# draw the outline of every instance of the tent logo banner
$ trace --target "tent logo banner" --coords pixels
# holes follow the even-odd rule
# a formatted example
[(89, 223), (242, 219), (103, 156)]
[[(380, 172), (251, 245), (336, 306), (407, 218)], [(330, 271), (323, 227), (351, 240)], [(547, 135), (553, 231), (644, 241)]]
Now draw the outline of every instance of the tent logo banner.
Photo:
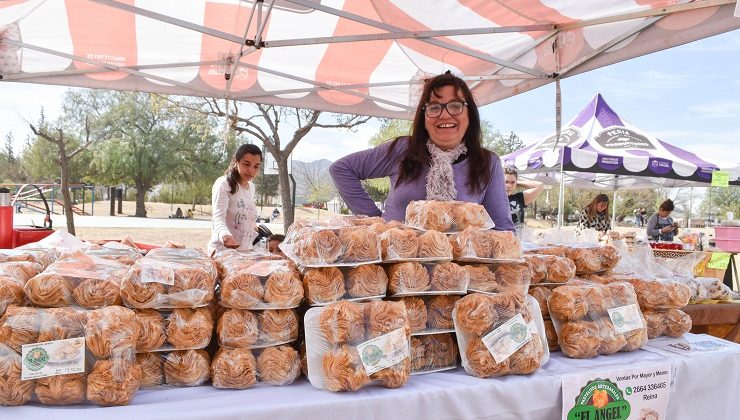
[[(574, 127), (570, 127), (560, 132), (560, 140), (557, 144), (557, 146), (567, 146), (572, 144), (579, 140), (580, 136), (580, 131)], [(556, 135), (553, 135), (541, 143), (536, 149), (553, 149), (556, 145)]]
[(594, 139), (602, 148), (607, 149), (656, 149), (656, 147), (644, 136), (632, 130), (622, 127), (617, 128), (613, 127), (601, 131)]

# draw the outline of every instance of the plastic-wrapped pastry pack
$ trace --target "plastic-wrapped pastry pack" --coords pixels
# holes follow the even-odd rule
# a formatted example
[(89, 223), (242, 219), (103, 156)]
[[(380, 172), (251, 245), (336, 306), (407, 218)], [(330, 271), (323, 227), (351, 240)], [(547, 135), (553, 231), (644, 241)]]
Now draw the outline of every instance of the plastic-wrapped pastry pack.
[(526, 254), (524, 258), (530, 270), (532, 284), (543, 283), (564, 283), (574, 278), (576, 273), (576, 266), (570, 259), (554, 255), (538, 254)]
[(136, 347), (136, 352), (145, 352), (171, 350), (201, 349), (207, 347), (211, 340), (214, 328), (214, 322), (211, 308), (207, 307), (199, 308), (183, 308), (167, 310), (141, 309), (135, 310), (137, 323), (139, 324), (139, 336)]
[(354, 391), (371, 384), (377, 384), (390, 388), (397, 388), (406, 383), (411, 372), (410, 327), (403, 302), (375, 301), (363, 303), (341, 301), (322, 307), (308, 309), (305, 318), (306, 345), (308, 377), (313, 387), (333, 391)]
[(431, 295), (444, 294), (464, 294), (468, 288), (469, 274), (465, 268), (453, 262), (429, 263), (421, 263), (412, 261), (387, 264), (385, 268), (388, 279), (388, 295), (395, 296)]
[(388, 284), (388, 277), (382, 267), (376, 264), (366, 264), (353, 267), (322, 267), (306, 268), (303, 273), (303, 286), (306, 299), (310, 305), (322, 305), (341, 300), (361, 300), (386, 296)]
[(449, 260), (453, 259), (452, 246), (445, 234), (437, 231), (431, 230), (424, 232), (406, 227), (401, 226), (390, 228), (381, 233), (380, 236), (382, 251), (383, 262), (413, 261), (423, 261), (427, 262)]
[(366, 263), (381, 263), (381, 247), (378, 233), (369, 226), (321, 226), (311, 225), (306, 222), (299, 222), (292, 225), (289, 229), (285, 240), (280, 245), (280, 249), (290, 258), (305, 267), (317, 267), (341, 265), (354, 265)]
[(411, 296), (395, 298), (394, 300), (404, 303), (411, 330), (412, 336), (434, 334), (439, 333), (454, 332), (454, 327), (452, 317), (452, 313), (455, 303), (462, 297), (455, 295), (439, 295), (435, 296)]
[(10, 307), (0, 321), (0, 401), (1, 405), (20, 405), (34, 401), (46, 405), (63, 405), (85, 403), (107, 406), (128, 404), (139, 387), (142, 377), (142, 371), (135, 362), (135, 347), (138, 336), (138, 328), (133, 310), (117, 306), (110, 306), (101, 309), (89, 310), (68, 307), (44, 309), (23, 307)]
[(194, 308), (208, 305), (213, 299), (217, 276), (217, 271), (213, 261), (205, 256), (203, 252), (197, 249), (177, 248), (157, 248), (152, 250), (143, 258), (136, 261), (123, 278), (120, 291), (123, 301), (128, 307), (140, 309), (148, 309)]
[(13, 262), (24, 261), (37, 263), (41, 265), (44, 269), (60, 257), (60, 253), (56, 249), (50, 248), (43, 248), (19, 247), (21, 248), (7, 249), (0, 249), (0, 262)]
[(405, 224), (412, 227), (423, 230), (433, 230), (445, 233), (459, 232), (469, 227), (488, 229), (494, 228), (494, 224), (484, 207), (479, 204), (460, 201), (447, 201), (421, 200), (419, 201), (411, 201), (406, 208)]
[(440, 334), (434, 334), (411, 337), (411, 375), (418, 374), (429, 373), (452, 369), (456, 368), (458, 364), (458, 351), (457, 342), (453, 333), (444, 333)]
[(28, 298), (34, 305), (42, 307), (59, 307), (76, 306), (89, 309), (121, 304), (120, 289), (121, 282), (129, 267), (117, 261), (77, 252), (62, 256), (49, 266), (41, 273), (28, 280), (25, 284), (24, 290)]
[(615, 282), (604, 285), (595, 283), (578, 282), (555, 288), (548, 300), (549, 312), (556, 330), (560, 347), (566, 356), (574, 358), (590, 358), (599, 354), (606, 355), (622, 351), (633, 351), (641, 347), (648, 340), (648, 328), (639, 306), (633, 286), (626, 282)]
[(211, 379), (214, 387), (228, 389), (244, 389), (260, 383), (272, 385), (285, 385), (293, 383), (301, 374), (301, 362), (299, 354), (294, 348), (288, 345), (281, 345), (252, 350), (241, 348), (231, 349), (219, 348), (216, 353), (211, 363)]
[(142, 373), (141, 388), (172, 387), (185, 387), (202, 385), (211, 378), (210, 373), (211, 358), (207, 350), (197, 349), (140, 353), (136, 354), (136, 363), (140, 368)]
[(605, 284), (613, 282), (624, 281), (630, 283), (633, 287), (638, 299), (639, 304), (642, 309), (678, 309), (684, 307), (689, 303), (692, 293), (690, 287), (684, 283), (679, 281), (663, 279), (643, 279), (631, 276), (622, 275), (588, 276), (590, 280)]
[(522, 256), (521, 245), (518, 238), (511, 231), (504, 231), (488, 230), (470, 227), (449, 237), (452, 245), (454, 258), (458, 261), (479, 262), (483, 263), (506, 262), (522, 262)]
[(487, 378), (515, 374), (530, 374), (549, 361), (549, 353), (544, 325), (537, 302), (534, 298), (522, 296), (518, 293), (500, 293), (496, 294), (472, 293), (457, 301), (453, 315), (457, 339), (463, 366), (470, 375)]
[(283, 309), (296, 307), (303, 300), (304, 291), (299, 272), (293, 263), (284, 259), (253, 261), (255, 260), (231, 259), (222, 259), (220, 264), (224, 272), (221, 282), (220, 295), (220, 305), (230, 308), (258, 310), (265, 309)]
[(2, 316), (7, 308), (12, 305), (17, 306), (24, 306), (27, 302), (26, 295), (24, 289), (27, 280), (40, 273), (44, 268), (38, 263), (27, 261), (12, 261), (10, 262), (0, 262), (0, 316)]
[(648, 338), (650, 339), (662, 336), (674, 337), (680, 337), (691, 330), (692, 325), (692, 321), (689, 315), (678, 309), (651, 309), (647, 308), (642, 310), (647, 324)]
[(474, 291), (490, 293), (499, 293), (506, 292), (526, 294), (530, 284), (531, 275), (528, 267), (526, 263), (518, 263), (508, 264), (472, 264), (463, 266), (468, 273), (470, 279), (468, 286), (468, 291)]
[(224, 348), (241, 348), (248, 349), (280, 345), (297, 340), (299, 331), (299, 321), (295, 309), (280, 309), (255, 311), (236, 309), (226, 309), (220, 316), (217, 323), (216, 331), (219, 345)]
[(104, 259), (113, 260), (126, 265), (133, 265), (135, 261), (143, 257), (139, 250), (132, 247), (116, 243), (113, 244), (97, 245), (84, 249), (83, 252), (87, 255), (93, 255)]
[(573, 261), (576, 266), (576, 275), (586, 275), (605, 271), (616, 266), (619, 262), (619, 255), (615, 247), (608, 246), (590, 246), (568, 247), (566, 251), (566, 257)]

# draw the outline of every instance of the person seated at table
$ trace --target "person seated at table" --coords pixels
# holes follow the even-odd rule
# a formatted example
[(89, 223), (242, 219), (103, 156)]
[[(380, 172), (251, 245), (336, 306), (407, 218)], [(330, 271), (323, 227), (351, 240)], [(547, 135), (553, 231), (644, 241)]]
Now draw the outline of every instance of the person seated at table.
[(611, 229), (611, 226), (608, 214), (609, 202), (609, 197), (605, 194), (598, 194), (581, 212), (579, 223), (579, 228), (594, 229), (600, 232), (606, 232)]
[(657, 213), (652, 215), (648, 220), (646, 226), (647, 236), (651, 239), (657, 241), (666, 241), (671, 242), (678, 231), (677, 225), (670, 216), (671, 213), (674, 209), (674, 203), (669, 199), (661, 203)]
[[(493, 221), (497, 230), (515, 231), (511, 216), (505, 191), (503, 170), (499, 156), (483, 147), (479, 112), (470, 89), (464, 80), (448, 72), (428, 80), (423, 87), (412, 125), (411, 136), (402, 136), (372, 149), (353, 153), (338, 160), (331, 165), (330, 173), (338, 192), (355, 215), (382, 216), (386, 220), (404, 221), (407, 204), (415, 200), (466, 201), (483, 205)], [(390, 189), (385, 202), (385, 212), (381, 212), (362, 185), (363, 180), (390, 176)]]
[[(506, 194), (507, 192), (510, 207), (512, 220), (515, 225), (524, 225), (524, 209), (530, 204), (535, 201), (542, 192), (544, 188), (543, 183), (536, 181), (519, 181), (517, 172), (514, 168), (508, 167), (504, 169)], [(514, 192), (518, 186), (525, 189), (519, 192)]]
[(285, 257), (285, 255), (279, 246), (284, 240), (285, 236), (281, 234), (273, 234), (268, 237), (267, 242), (268, 252)]

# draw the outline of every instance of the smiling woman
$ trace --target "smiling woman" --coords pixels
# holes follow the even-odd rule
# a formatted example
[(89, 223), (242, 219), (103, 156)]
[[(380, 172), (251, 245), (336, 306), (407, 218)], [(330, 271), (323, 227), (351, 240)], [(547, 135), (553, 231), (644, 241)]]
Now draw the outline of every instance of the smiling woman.
[[(478, 109), (470, 90), (463, 80), (447, 72), (431, 79), (425, 84), (413, 122), (411, 135), (400, 137), (372, 149), (355, 153), (340, 159), (330, 167), (330, 173), (341, 196), (354, 213), (371, 216), (382, 216), (387, 220), (404, 220), (406, 207), (411, 200), (457, 200), (483, 204), (498, 230), (514, 230), (505, 193), (502, 167), (498, 155), (482, 147), (482, 136)], [(361, 180), (386, 177), (391, 177), (391, 186), (385, 205), (385, 214), (380, 211), (361, 184)]]
[(258, 235), (255, 228), (256, 208), (254, 199), (255, 193), (255, 187), (252, 181), (256, 178), (262, 164), (262, 152), (258, 146), (251, 144), (244, 144), (238, 148), (224, 176), (218, 178), (215, 182), (212, 189), (212, 233), (208, 248), (209, 255), (228, 248), (237, 249), (244, 249), (251, 248), (253, 240)]

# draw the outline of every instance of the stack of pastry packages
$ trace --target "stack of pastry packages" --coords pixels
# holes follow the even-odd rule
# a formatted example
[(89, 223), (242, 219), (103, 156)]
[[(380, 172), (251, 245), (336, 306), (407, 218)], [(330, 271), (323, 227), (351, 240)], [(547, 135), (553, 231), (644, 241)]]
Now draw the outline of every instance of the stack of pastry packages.
[(248, 254), (227, 250), (216, 255), (216, 261), (222, 278), (219, 299), (220, 308), (216, 330), (218, 348), (211, 364), (212, 385), (218, 388), (244, 389), (259, 383), (274, 385), (286, 385), (294, 382), (300, 374), (300, 356), (291, 344), (299, 338), (299, 319), (296, 309), (303, 299), (304, 293), (297, 267), (292, 262), (258, 250)]
[(121, 282), (121, 298), (126, 306), (133, 309), (140, 332), (136, 345), (136, 359), (142, 371), (142, 388), (169, 386), (196, 386), (207, 382), (210, 377), (210, 354), (204, 349), (210, 344), (214, 326), (214, 294), (217, 281), (217, 272), (214, 262), (200, 250), (183, 248), (159, 248), (150, 250), (144, 258), (136, 260)]
[[(0, 269), (5, 277), (14, 272), (16, 281), (24, 282), (20, 305), (29, 303), (38, 307), (8, 306), (0, 321), (0, 405), (19, 405), (34, 401), (48, 405), (66, 405), (86, 402), (99, 405), (127, 405), (140, 386), (142, 371), (136, 362), (135, 349), (139, 334), (139, 328), (132, 310), (116, 305), (121, 301), (119, 287), (128, 266), (115, 261), (79, 252), (65, 255), (51, 262), (57, 255), (51, 251), (20, 251), (11, 257), (10, 265)], [(19, 261), (29, 262), (35, 266), (11, 265)], [(45, 270), (39, 273), (39, 268), (45, 266)], [(38, 274), (26, 279), (32, 273)]]
[(493, 223), (483, 207), (475, 203), (430, 201), (411, 201), (407, 207), (404, 226), (393, 222), (375, 228), (382, 229), (381, 240), (386, 271), (389, 278), (389, 294), (392, 300), (403, 302), (406, 308), (412, 333), (411, 344), (412, 370), (414, 374), (428, 373), (457, 368), (459, 354), (452, 315), (455, 303), (467, 292), (470, 276), (465, 268), (453, 260), (453, 244), (449, 237), (467, 228), (484, 229), (492, 227)]
[(548, 360), (549, 356), (546, 346), (540, 312), (534, 299), (528, 299), (526, 294), (530, 281), (529, 270), (523, 259), (520, 243), (513, 233), (491, 230), (493, 224), (482, 206), (469, 203), (447, 203), (454, 209), (450, 211), (453, 228), (448, 230), (454, 261), (468, 275), (467, 296), (456, 297), (451, 315), (463, 368), (472, 376), (491, 377), (512, 374), (528, 374), (533, 372)]

